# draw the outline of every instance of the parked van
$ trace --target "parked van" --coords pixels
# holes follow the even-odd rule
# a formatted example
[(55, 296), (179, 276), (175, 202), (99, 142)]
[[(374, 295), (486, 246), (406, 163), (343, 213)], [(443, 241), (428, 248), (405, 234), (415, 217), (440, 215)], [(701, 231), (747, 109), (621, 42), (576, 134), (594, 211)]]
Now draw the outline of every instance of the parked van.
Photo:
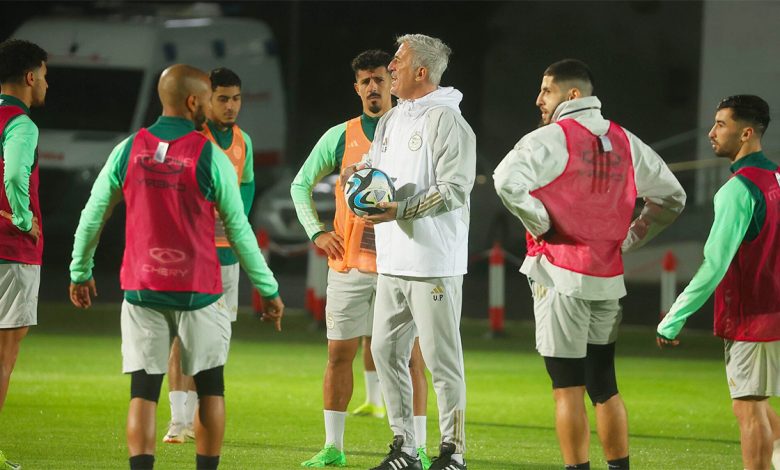
[(258, 188), (268, 184), (272, 177), (268, 167), (278, 167), (283, 161), (286, 127), (285, 101), (276, 42), (270, 29), (265, 23), (253, 19), (213, 16), (136, 16), (108, 15), (100, 17), (47, 17), (34, 19), (23, 24), (11, 37), (36, 42), (48, 52), (48, 76), (49, 88), (45, 108), (33, 110), (32, 117), (40, 129), (39, 152), (42, 185), (41, 190), (43, 217), (47, 230), (72, 234), (92, 183), (113, 147), (130, 133), (154, 122), (161, 110), (156, 88), (161, 71), (173, 63), (186, 63), (208, 71), (217, 67), (229, 67), (242, 78), (242, 108), (238, 123), (252, 138)]

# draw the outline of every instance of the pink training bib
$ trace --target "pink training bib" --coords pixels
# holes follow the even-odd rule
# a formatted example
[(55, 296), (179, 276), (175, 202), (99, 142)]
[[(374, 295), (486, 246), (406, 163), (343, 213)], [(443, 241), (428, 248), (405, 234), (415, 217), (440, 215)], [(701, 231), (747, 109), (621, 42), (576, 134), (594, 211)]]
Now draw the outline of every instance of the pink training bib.
[[(29, 208), (37, 219), (40, 230), (40, 236), (37, 243), (27, 234), (21, 232), (9, 221), (5, 219), (0, 220), (0, 258), (25, 264), (42, 265), (43, 241), (43, 228), (38, 194), (39, 186), (39, 170), (36, 147), (35, 160), (31, 171), (28, 190), (30, 202)], [(9, 105), (0, 107), (0, 134), (1, 136), (8, 122), (13, 118), (25, 112), (20, 107)], [(0, 183), (0, 209), (13, 214), (4, 187)], [(4, 181), (4, 171), (5, 165), (0, 162), (0, 181)], [(3, 159), (14, 157), (3, 154)]]
[(752, 182), (762, 191), (766, 204), (766, 218), (758, 236), (752, 241), (743, 241), (733, 259), (724, 277), (715, 291), (714, 324), (714, 334), (723, 338), (740, 341), (780, 341), (780, 277), (778, 273), (780, 269), (780, 218), (780, 172), (751, 167), (747, 167), (739, 170), (736, 174), (744, 176)]
[(562, 128), (565, 135), (569, 157), (563, 174), (547, 185), (530, 193), (542, 201), (551, 217), (551, 230), (539, 243), (528, 237), (528, 252), (531, 256), (541, 254), (553, 265), (582, 274), (601, 277), (612, 277), (623, 273), (621, 245), (627, 235), (632, 218), (636, 195), (633, 166), (630, 145), (624, 131), (618, 125), (611, 123), (606, 136), (597, 136), (573, 119), (565, 119), (556, 123)]
[(208, 139), (201, 134), (193, 131), (178, 139), (168, 142), (156, 138), (145, 129), (140, 129), (133, 142), (123, 189), (126, 205), (126, 244), (120, 277), (122, 290), (143, 290), (218, 294), (222, 292), (221, 269), (214, 244), (215, 230), (215, 205), (204, 197), (198, 185), (196, 170), (202, 149)]

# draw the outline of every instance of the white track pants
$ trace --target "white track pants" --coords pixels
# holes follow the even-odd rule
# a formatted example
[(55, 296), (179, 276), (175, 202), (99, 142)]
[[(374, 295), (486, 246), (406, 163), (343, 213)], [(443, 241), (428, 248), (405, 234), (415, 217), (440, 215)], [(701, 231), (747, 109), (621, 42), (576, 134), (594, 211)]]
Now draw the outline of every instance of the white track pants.
[(441, 441), (455, 444), (457, 453), (465, 452), (465, 416), (466, 394), (462, 345), (459, 331), (462, 302), (462, 276), (427, 278), (385, 275), (378, 275), (372, 338), (372, 351), (385, 401), (389, 423), (394, 435), (403, 435), (407, 446), (414, 443), (413, 396), (409, 364), (414, 338), (418, 334), (422, 353), (427, 366), (431, 372), (439, 410), (439, 422)]

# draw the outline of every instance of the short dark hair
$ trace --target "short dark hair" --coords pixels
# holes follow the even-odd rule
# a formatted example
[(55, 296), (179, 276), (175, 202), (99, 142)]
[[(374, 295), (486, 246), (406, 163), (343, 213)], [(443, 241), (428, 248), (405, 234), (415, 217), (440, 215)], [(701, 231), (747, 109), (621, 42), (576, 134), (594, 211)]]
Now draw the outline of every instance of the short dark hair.
[(45, 50), (33, 43), (25, 40), (15, 39), (11, 39), (0, 43), (0, 83), (17, 82), (21, 82), (26, 73), (41, 67), (42, 63), (47, 61), (48, 55)]
[(761, 137), (765, 133), (771, 119), (769, 106), (767, 102), (761, 98), (755, 95), (734, 95), (722, 99), (718, 105), (716, 110), (727, 109), (732, 109), (733, 120), (746, 122), (752, 125)]
[(354, 74), (357, 75), (358, 71), (363, 70), (372, 70), (381, 67), (387, 68), (392, 59), (391, 55), (384, 51), (375, 49), (367, 50), (359, 54), (352, 60), (351, 65)]
[(589, 84), (593, 87), (595, 86), (595, 79), (588, 65), (582, 61), (577, 59), (563, 59), (548, 66), (543, 75), (546, 76), (552, 76), (556, 82), (575, 80), (585, 82)]
[(228, 68), (220, 67), (211, 71), (209, 76), (211, 83), (212, 91), (216, 90), (217, 87), (229, 87), (236, 86), (241, 88), (241, 80), (237, 74)]

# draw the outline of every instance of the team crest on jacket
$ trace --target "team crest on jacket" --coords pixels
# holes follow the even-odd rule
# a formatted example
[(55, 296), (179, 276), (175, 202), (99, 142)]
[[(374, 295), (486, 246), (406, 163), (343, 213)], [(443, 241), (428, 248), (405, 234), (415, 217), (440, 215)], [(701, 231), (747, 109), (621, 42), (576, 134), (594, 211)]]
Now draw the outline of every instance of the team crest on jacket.
[(422, 138), (419, 132), (415, 132), (412, 136), (409, 141), (408, 146), (410, 150), (415, 151), (419, 150), (422, 145)]

